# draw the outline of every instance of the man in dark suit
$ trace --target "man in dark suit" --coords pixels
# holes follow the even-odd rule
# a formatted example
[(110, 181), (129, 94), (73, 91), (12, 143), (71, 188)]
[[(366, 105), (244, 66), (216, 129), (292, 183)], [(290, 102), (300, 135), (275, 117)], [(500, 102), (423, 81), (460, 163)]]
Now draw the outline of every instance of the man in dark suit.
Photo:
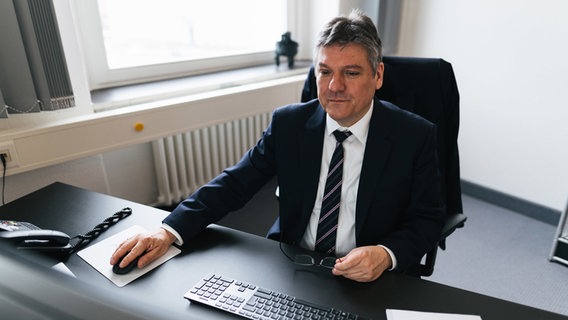
[[(121, 244), (110, 259), (113, 265), (130, 250), (120, 266), (125, 266), (137, 256), (143, 254), (137, 265), (142, 267), (162, 255), (173, 242), (180, 244), (188, 242), (209, 224), (217, 221), (229, 212), (241, 208), (262, 186), (276, 175), (279, 187), (279, 219), (270, 232), (277, 233), (281, 241), (338, 257), (332, 272), (336, 275), (359, 281), (375, 281), (386, 269), (418, 275), (421, 256), (434, 247), (440, 234), (444, 215), (436, 154), (436, 134), (434, 125), (420, 117), (374, 98), (374, 92), (382, 86), (384, 66), (381, 60), (381, 43), (376, 28), (370, 19), (357, 11), (347, 17), (338, 17), (329, 22), (322, 31), (316, 47), (315, 65), (319, 98), (310, 102), (284, 106), (274, 111), (271, 123), (255, 147), (248, 151), (239, 163), (225, 171), (181, 203), (164, 221), (162, 228), (154, 233), (134, 237)], [(329, 167), (336, 167), (332, 155), (336, 146), (344, 151), (338, 166), (343, 168), (333, 191), (328, 192), (326, 185)], [(335, 134), (347, 137), (343, 142), (335, 139)], [(335, 219), (327, 227), (323, 226), (332, 215)], [(335, 204), (329, 205), (329, 198), (341, 199)], [(324, 249), (319, 249), (327, 241), (330, 245)]]

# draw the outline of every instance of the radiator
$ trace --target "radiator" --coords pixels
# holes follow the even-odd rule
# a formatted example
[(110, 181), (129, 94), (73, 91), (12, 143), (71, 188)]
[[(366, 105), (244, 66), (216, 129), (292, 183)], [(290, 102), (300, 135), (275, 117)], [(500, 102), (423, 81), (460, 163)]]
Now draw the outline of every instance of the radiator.
[(248, 149), (254, 146), (271, 119), (271, 112), (270, 112), (239, 119), (171, 136), (152, 142), (153, 151), (158, 187), (158, 202), (162, 205), (173, 205), (184, 199), (203, 185), (222, 172), (225, 168), (236, 164)]

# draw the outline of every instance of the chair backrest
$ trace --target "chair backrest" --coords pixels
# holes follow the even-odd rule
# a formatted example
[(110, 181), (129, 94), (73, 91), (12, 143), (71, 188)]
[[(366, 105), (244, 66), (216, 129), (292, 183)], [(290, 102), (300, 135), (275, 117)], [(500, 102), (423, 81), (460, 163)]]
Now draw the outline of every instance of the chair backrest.
[[(455, 77), (451, 64), (441, 59), (431, 58), (414, 58), (385, 56), (383, 60), (385, 67), (383, 86), (375, 94), (379, 99), (389, 101), (402, 108), (422, 116), (437, 125), (437, 143), (440, 172), (442, 180), (442, 193), (445, 197), (446, 211), (447, 216), (463, 212), (461, 196), (459, 158), (458, 143), (457, 145), (459, 126), (459, 94)], [(305, 82), (301, 98), (304, 102), (317, 98), (317, 91), (315, 75), (312, 67)]]

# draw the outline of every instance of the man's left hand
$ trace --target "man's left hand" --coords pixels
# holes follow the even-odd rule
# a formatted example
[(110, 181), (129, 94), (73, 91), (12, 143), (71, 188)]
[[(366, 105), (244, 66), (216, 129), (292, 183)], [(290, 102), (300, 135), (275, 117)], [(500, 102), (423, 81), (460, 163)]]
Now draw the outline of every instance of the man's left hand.
[(368, 282), (373, 281), (380, 277), (384, 271), (392, 267), (392, 261), (390, 256), (384, 248), (380, 246), (366, 246), (352, 249), (345, 257), (338, 258), (332, 272), (335, 276), (342, 276), (360, 282)]

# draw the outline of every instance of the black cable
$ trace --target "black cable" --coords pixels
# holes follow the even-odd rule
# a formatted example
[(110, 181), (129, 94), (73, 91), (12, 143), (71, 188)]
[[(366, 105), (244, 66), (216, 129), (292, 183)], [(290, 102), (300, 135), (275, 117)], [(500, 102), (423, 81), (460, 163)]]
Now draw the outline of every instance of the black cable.
[(80, 239), (73, 247), (72, 252), (77, 252), (80, 248), (84, 246), (96, 238), (102, 233), (108, 229), (108, 228), (124, 218), (132, 214), (132, 208), (126, 207), (106, 219), (101, 223), (96, 226), (90, 231), (85, 234), (75, 236), (70, 240), (76, 239)]
[(6, 159), (4, 154), (0, 154), (0, 158), (3, 166), (2, 185), (2, 205), (6, 204), (5, 203), (5, 188), (6, 172), (7, 168)]

